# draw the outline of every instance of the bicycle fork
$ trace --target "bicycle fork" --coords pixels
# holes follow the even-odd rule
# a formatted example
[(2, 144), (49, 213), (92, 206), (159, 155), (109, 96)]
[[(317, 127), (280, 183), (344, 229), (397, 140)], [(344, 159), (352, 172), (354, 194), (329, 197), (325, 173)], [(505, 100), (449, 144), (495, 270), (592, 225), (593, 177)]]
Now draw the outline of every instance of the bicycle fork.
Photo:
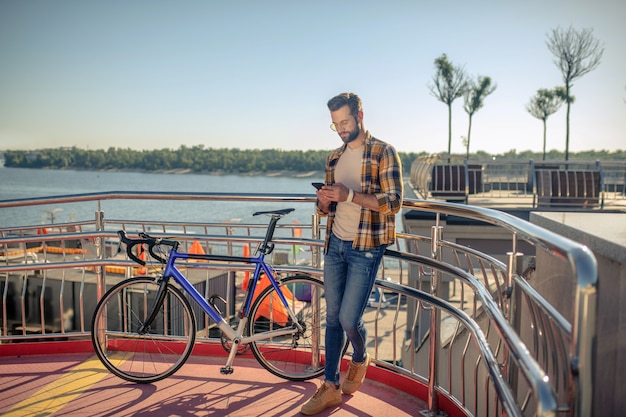
[(162, 277), (159, 281), (159, 287), (156, 296), (153, 301), (151, 305), (146, 318), (137, 331), (140, 335), (144, 335), (148, 333), (151, 327), (152, 322), (154, 321), (157, 315), (160, 308), (163, 304), (167, 292), (168, 278)]

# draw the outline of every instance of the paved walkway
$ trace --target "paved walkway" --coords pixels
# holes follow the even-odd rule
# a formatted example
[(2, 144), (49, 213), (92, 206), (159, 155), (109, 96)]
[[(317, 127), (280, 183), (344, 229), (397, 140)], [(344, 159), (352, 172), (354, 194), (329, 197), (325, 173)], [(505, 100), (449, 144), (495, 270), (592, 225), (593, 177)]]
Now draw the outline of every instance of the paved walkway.
[[(297, 416), (303, 402), (315, 392), (319, 381), (293, 382), (275, 377), (260, 366), (251, 355), (238, 356), (235, 362), (235, 373), (221, 376), (219, 369), (226, 362), (224, 357), (194, 356), (173, 376), (157, 383), (145, 385), (126, 382), (108, 373), (93, 353), (74, 353), (70, 354), (0, 357), (0, 414), (6, 416), (210, 416)], [(427, 408), (424, 402), (406, 393), (374, 380), (368, 378), (358, 393), (343, 396), (343, 405), (321, 412), (318, 416), (387, 416), (392, 417), (415, 416)], [(381, 372), (368, 372), (375, 377)]]

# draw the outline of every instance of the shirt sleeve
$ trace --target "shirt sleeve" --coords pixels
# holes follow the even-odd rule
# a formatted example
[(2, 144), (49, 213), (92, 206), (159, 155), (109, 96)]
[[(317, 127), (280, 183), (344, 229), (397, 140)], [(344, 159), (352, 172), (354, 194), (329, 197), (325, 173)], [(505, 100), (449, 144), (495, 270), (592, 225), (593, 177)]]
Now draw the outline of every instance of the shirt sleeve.
[(402, 206), (403, 191), (402, 168), (401, 161), (394, 147), (387, 144), (382, 151), (379, 168), (379, 173), (381, 192), (375, 194), (378, 201), (379, 212), (386, 215), (390, 215), (398, 213)]

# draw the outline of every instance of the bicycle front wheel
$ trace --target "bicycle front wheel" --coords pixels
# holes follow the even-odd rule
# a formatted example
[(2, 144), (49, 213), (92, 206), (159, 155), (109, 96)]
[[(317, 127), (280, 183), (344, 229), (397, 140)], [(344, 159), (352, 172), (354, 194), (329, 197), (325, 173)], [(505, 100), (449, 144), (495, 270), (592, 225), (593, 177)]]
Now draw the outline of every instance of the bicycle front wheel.
[(98, 303), (92, 321), (92, 341), (96, 354), (107, 369), (117, 376), (125, 380), (138, 383), (149, 383), (161, 380), (171, 375), (181, 367), (190, 355), (195, 340), (196, 328), (195, 318), (188, 300), (179, 289), (171, 285), (167, 285), (165, 298), (147, 332), (138, 332), (148, 314), (159, 287), (154, 278), (144, 277), (135, 277), (124, 281), (112, 287)]
[[(288, 303), (289, 307), (296, 315), (301, 330), (295, 330), (297, 326), (289, 316), (275, 289), (271, 285), (260, 293), (251, 308), (248, 334), (252, 336), (267, 333), (263, 339), (250, 343), (251, 350), (261, 365), (274, 375), (293, 381), (302, 381), (318, 377), (324, 373), (324, 325), (326, 318), (326, 306), (323, 289), (323, 281), (309, 276), (299, 275), (283, 279), (280, 284), (280, 288)], [(272, 334), (287, 329), (294, 329), (290, 334), (279, 335)]]

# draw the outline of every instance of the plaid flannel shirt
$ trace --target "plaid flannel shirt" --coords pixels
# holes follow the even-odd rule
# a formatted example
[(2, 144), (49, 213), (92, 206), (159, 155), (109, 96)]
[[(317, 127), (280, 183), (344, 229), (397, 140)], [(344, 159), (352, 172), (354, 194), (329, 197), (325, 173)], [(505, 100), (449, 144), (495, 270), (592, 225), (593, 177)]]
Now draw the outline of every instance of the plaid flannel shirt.
[[(368, 132), (366, 132), (361, 169), (361, 189), (356, 191), (363, 193), (376, 195), (378, 202), (378, 211), (362, 207), (357, 235), (352, 247), (359, 250), (367, 250), (384, 244), (390, 245), (395, 243), (396, 230), (395, 225), (395, 215), (401, 209), (403, 192), (402, 170), (401, 161), (393, 146), (375, 138)], [(348, 145), (344, 144), (329, 155), (326, 162), (326, 184), (335, 184), (334, 175), (336, 166), (340, 157)], [(329, 213), (324, 213), (317, 208), (319, 214), (328, 216), (325, 244), (325, 251), (327, 250), (336, 210), (336, 203), (332, 203)]]

